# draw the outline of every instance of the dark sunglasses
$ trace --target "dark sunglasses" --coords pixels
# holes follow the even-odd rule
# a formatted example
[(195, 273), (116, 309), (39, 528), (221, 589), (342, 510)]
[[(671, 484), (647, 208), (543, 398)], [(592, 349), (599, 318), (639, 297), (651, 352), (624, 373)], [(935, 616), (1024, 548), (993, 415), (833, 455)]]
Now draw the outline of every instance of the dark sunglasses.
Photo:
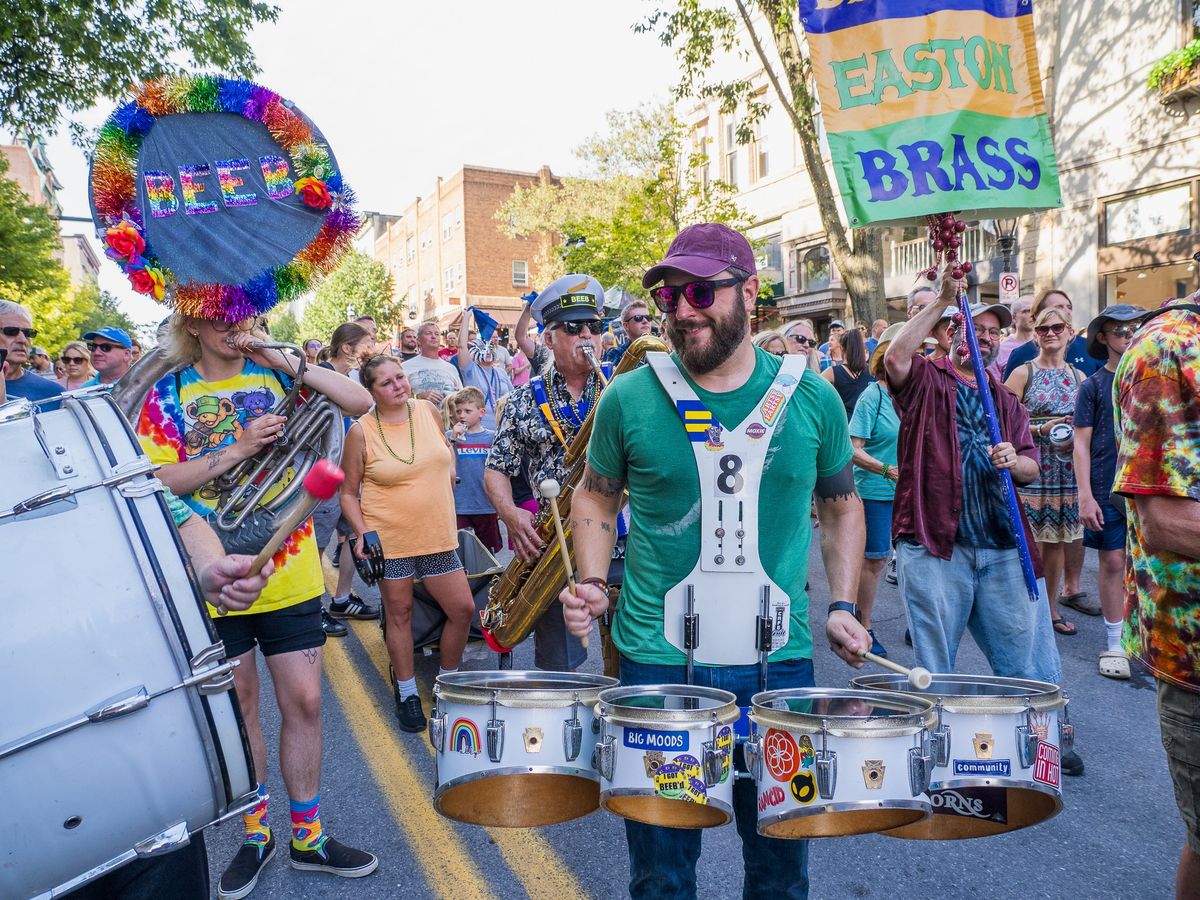
[(1036, 326), (1034, 330), (1039, 335), (1044, 336), (1048, 334), (1061, 335), (1065, 330), (1067, 326), (1063, 323), (1057, 323), (1050, 325)]
[(1122, 339), (1130, 338), (1135, 334), (1138, 329), (1139, 325), (1121, 325), (1113, 328), (1104, 332)]
[(714, 302), (717, 289), (741, 284), (745, 279), (733, 277), (720, 280), (697, 281), (680, 286), (661, 286), (651, 290), (651, 295), (659, 309), (666, 314), (676, 313), (680, 297), (686, 300), (692, 308), (701, 309), (710, 307)]
[(16, 337), (18, 333), (22, 334), (30, 340), (35, 339), (38, 333), (37, 329), (11, 326), (0, 328), (0, 333), (7, 337), (11, 338)]
[(89, 351), (95, 352), (98, 349), (105, 353), (109, 353), (116, 349), (126, 349), (122, 345), (103, 342), (88, 342), (86, 345)]
[(569, 335), (574, 336), (581, 334), (584, 328), (588, 328), (591, 334), (594, 336), (601, 334), (603, 329), (603, 325), (600, 319), (589, 319), (591, 320), (571, 321), (557, 323), (557, 327), (564, 331)]
[(84, 357), (75, 357), (63, 356), (61, 361), (65, 364), (84, 364), (88, 360)]
[(811, 339), (804, 336), (792, 334), (787, 337), (802, 347), (816, 347), (818, 342), (814, 339)]
[(651, 316), (644, 314), (637, 314), (629, 317), (624, 321), (631, 322), (646, 323), (651, 321)]

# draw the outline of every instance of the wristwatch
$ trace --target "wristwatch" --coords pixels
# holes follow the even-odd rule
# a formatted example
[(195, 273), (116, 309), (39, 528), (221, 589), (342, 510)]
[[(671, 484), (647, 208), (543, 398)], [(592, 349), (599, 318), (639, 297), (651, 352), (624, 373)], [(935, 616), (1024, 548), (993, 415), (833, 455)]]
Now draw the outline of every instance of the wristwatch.
[(852, 614), (857, 620), (861, 621), (861, 616), (855, 603), (844, 601), (833, 601), (828, 608), (828, 615), (836, 611), (843, 611)]

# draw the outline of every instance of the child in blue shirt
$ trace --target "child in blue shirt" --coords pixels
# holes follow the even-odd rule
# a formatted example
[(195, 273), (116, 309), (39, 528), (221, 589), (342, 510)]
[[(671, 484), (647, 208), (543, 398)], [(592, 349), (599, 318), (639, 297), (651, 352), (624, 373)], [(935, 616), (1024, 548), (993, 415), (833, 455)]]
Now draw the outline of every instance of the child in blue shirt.
[(494, 554), (502, 548), (498, 518), (484, 491), (484, 473), (485, 463), (495, 437), (494, 432), (483, 428), (486, 400), (482, 391), (476, 387), (466, 387), (447, 398), (446, 407), (454, 423), (446, 435), (455, 449), (458, 481), (455, 490), (455, 503), (458, 529), (472, 528), (479, 540)]

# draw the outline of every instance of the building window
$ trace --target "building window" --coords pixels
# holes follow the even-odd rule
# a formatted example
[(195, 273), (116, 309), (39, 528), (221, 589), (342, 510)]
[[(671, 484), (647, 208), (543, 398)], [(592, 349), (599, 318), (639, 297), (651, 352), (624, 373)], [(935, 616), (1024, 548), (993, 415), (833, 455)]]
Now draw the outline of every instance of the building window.
[(1186, 24), (1192, 39), (1200, 38), (1200, 0), (1191, 0), (1187, 5), (1190, 12), (1189, 20)]
[(443, 275), (443, 286), (444, 292), (448, 293), (453, 289), (454, 283), (454, 267), (450, 266), (445, 269)]
[(707, 193), (710, 184), (711, 174), (711, 169), (709, 152), (708, 119), (694, 126), (692, 137), (692, 159), (691, 164), (697, 172), (699, 183), (703, 192)]
[(456, 282), (462, 282), (464, 278), (464, 263), (461, 261), (457, 263), (456, 272)]
[(421, 245), (422, 249), (429, 247), (433, 244), (433, 231), (432, 227), (428, 227), (421, 232)]
[(738, 185), (738, 149), (735, 123), (726, 123), (725, 130), (725, 142), (723, 166), (723, 178), (727, 184), (736, 189)]
[(512, 284), (517, 287), (524, 287), (528, 285), (527, 261), (523, 260), (512, 260)]
[(455, 227), (462, 227), (462, 208), (461, 205), (455, 207), (453, 214), (453, 223)]
[(1106, 245), (1116, 244), (1139, 239), (1177, 233), (1185, 233), (1191, 230), (1191, 184), (1185, 184), (1124, 199), (1106, 202), (1104, 208)]
[(762, 131), (761, 123), (755, 126), (754, 136), (750, 146), (751, 182), (758, 181), (769, 176), (769, 158), (767, 140)]
[(773, 297), (779, 297), (783, 295), (783, 269), (781, 240), (779, 235), (774, 235), (767, 238), (760, 250), (756, 254), (756, 263), (761, 285), (769, 290)]
[(448, 213), (443, 216), (441, 226), (441, 237), (444, 242), (450, 239), (453, 229), (453, 213)]
[(415, 237), (409, 236), (406, 240), (406, 260), (410, 263), (414, 261), (416, 252), (416, 246)]
[(830, 256), (828, 248), (823, 245), (802, 251), (801, 264), (801, 292), (807, 292), (829, 289), (831, 277)]

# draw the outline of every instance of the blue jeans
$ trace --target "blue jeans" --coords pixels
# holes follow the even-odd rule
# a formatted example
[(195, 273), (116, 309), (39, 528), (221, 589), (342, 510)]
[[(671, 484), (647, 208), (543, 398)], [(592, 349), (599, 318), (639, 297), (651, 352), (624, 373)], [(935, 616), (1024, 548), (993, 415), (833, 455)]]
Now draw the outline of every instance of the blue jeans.
[[(739, 777), (733, 786), (733, 802), (736, 825), (741, 838), (744, 869), (743, 898), (802, 899), (808, 898), (808, 841), (766, 838), (757, 834), (757, 810), (756, 787), (752, 780)], [(630, 896), (636, 900), (680, 900), (697, 897), (696, 864), (700, 856), (702, 830), (652, 826), (625, 820), (630, 862)], [(738, 706), (749, 707), (750, 699), (759, 689), (757, 665), (729, 667), (696, 666), (694, 684), (736, 693)], [(637, 663), (622, 655), (620, 662), (621, 685), (685, 684), (685, 667)], [(813, 662), (807, 658), (769, 664), (768, 689), (814, 686)], [(746, 772), (741, 745), (736, 746), (734, 761), (738, 772)]]
[(996, 676), (1032, 679), (1058, 684), (1063, 673), (1050, 619), (1049, 607), (1045, 600), (1029, 601), (1017, 549), (994, 550), (955, 543), (950, 561), (936, 558), (922, 546), (903, 539), (896, 544), (898, 585), (906, 604), (916, 663), (934, 673), (953, 673), (959, 645), (965, 630), (969, 629)]

